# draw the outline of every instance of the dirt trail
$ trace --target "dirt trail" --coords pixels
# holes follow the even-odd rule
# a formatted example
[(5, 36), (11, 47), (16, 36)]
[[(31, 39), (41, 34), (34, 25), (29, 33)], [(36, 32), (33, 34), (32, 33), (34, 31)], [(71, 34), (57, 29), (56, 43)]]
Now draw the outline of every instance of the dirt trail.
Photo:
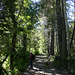
[(47, 60), (47, 56), (46, 58), (45, 54), (41, 54), (41, 55), (36, 56), (35, 61), (33, 63), (33, 69), (29, 68), (31, 67), (29, 65), (26, 71), (25, 69), (25, 72), (20, 75), (69, 75), (71, 74), (66, 74), (68, 73), (64, 70), (58, 70), (54, 68), (52, 63), (51, 61), (49, 66), (45, 66), (45, 61)]

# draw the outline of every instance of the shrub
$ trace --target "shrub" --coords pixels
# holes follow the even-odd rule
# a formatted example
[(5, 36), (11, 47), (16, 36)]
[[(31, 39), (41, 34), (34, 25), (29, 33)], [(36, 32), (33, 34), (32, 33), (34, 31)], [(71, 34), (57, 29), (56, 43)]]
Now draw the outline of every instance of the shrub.
[(57, 60), (55, 60), (53, 64), (57, 69), (61, 69), (61, 62)]
[(15, 68), (16, 71), (15, 72), (19, 71), (17, 72), (22, 72), (27, 66), (27, 65), (29, 62), (29, 55), (30, 57), (29, 53), (30, 55), (29, 51), (25, 51), (25, 49), (23, 48), (21, 49), (20, 49), (15, 57), (14, 66), (16, 69)]
[(39, 51), (37, 49), (35, 52), (35, 55), (39, 55)]

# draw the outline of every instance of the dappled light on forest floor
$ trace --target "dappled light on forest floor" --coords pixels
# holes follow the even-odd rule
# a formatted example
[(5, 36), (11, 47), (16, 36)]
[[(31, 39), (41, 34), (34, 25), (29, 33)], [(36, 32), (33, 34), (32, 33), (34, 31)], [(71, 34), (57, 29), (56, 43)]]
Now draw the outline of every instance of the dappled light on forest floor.
[(70, 75), (68, 74), (67, 73), (65, 70), (57, 70), (57, 69), (53, 67), (52, 62), (48, 62), (50, 63), (50, 66), (45, 66), (45, 63), (47, 59), (48, 58), (44, 55), (40, 55), (36, 56), (36, 58), (34, 62), (33, 63), (33, 68), (29, 68), (31, 67), (29, 65), (28, 67), (25, 71), (25, 72), (20, 75)]

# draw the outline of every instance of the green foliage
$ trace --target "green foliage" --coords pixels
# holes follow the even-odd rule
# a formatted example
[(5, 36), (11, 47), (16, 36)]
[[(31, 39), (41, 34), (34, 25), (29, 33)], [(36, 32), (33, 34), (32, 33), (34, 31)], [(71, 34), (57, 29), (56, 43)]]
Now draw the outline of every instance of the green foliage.
[(48, 55), (48, 61), (54, 61), (55, 57), (55, 56), (50, 55), (49, 57)]
[(71, 55), (71, 59), (69, 63), (70, 63), (70, 72), (74, 74), (75, 74), (75, 55), (74, 53), (72, 57)]
[[(17, 74), (19, 72), (23, 71), (26, 67), (29, 61), (29, 51), (27, 50), (28, 44), (28, 38), (31, 39), (28, 37), (31, 31), (34, 27), (34, 25), (37, 21), (36, 15), (37, 13), (37, 8), (36, 10), (37, 3), (35, 4), (31, 2), (33, 1), (29, 0), (17, 0), (13, 1), (9, 0), (10, 1), (6, 0), (7, 1), (1, 0), (2, 6), (0, 3), (0, 7), (2, 7), (2, 10), (0, 10), (0, 35), (1, 33), (0, 38), (0, 57), (3, 59), (0, 59), (1, 63), (6, 55), (7, 55), (11, 56), (12, 52), (11, 50), (13, 50), (12, 48), (14, 47), (13, 55), (14, 61), (13, 60), (14, 64), (12, 64), (14, 68), (14, 71), (10, 71), (13, 73)], [(9, 61), (8, 58), (7, 59), (8, 61), (6, 61), (5, 61), (3, 65), (5, 66), (3, 66), (7, 71), (7, 73), (10, 69), (10, 61), (12, 60), (10, 57)], [(34, 9), (33, 7), (34, 5)]]
[(4, 69), (5, 68), (7, 72), (10, 70), (10, 58), (9, 56), (3, 64)]
[(57, 69), (61, 69), (61, 62), (57, 60), (55, 60), (53, 64)]
[(37, 50), (35, 50), (35, 55), (39, 55), (39, 51)]
[(75, 62), (74, 64), (75, 60), (72, 60), (72, 62), (70, 62), (70, 68), (71, 66), (70, 71), (72, 74), (75, 74)]
[(63, 56), (64, 61), (62, 63), (62, 59), (61, 59), (59, 54), (58, 54), (54, 56), (53, 55), (54, 61), (54, 63), (53, 63), (56, 68), (59, 69), (66, 68), (67, 70), (68, 66), (68, 60)]
[(0, 66), (0, 75), (4, 75), (4, 73), (2, 69), (2, 66)]
[(25, 51), (25, 48), (21, 48), (17, 51), (19, 52), (16, 54), (14, 63), (14, 67), (20, 71), (20, 72), (24, 70), (27, 66), (27, 65), (29, 62), (29, 53), (30, 55), (29, 51)]

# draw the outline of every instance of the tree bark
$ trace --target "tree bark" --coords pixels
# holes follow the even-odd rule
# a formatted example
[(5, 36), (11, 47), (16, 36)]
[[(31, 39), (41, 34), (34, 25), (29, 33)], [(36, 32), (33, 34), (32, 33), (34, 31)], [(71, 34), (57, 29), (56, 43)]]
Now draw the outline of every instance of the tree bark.
[(51, 46), (50, 51), (50, 55), (54, 55), (54, 27), (53, 25), (51, 32)]
[[(15, 50), (16, 42), (16, 38), (17, 34), (15, 33), (13, 34), (12, 43), (11, 51), (10, 60), (10, 68), (13, 73), (14, 70), (14, 58)], [(13, 75), (13, 74), (12, 73), (12, 75)]]
[(62, 23), (61, 25), (62, 22), (61, 13), (60, 0), (56, 0), (56, 10), (57, 18), (57, 22), (58, 34), (59, 47), (59, 51), (60, 57), (62, 60)]
[[(67, 59), (68, 54), (67, 49), (67, 44), (66, 35), (66, 31), (65, 20), (64, 15), (65, 17), (63, 7), (64, 6), (62, 2), (62, 8), (61, 8), (60, 4), (60, 0), (56, 0), (56, 8), (57, 18), (57, 22), (58, 32), (59, 46), (60, 56), (62, 64), (66, 58)], [(60, 10), (62, 9), (62, 11)]]
[[(65, 19), (65, 15), (64, 10), (65, 12), (64, 8), (65, 4), (64, 6), (64, 1), (62, 0), (62, 15), (61, 13), (62, 17), (61, 16), (62, 20), (62, 24), (61, 22), (62, 26), (62, 54), (64, 62), (66, 59), (67, 61), (68, 55), (67, 46), (66, 33), (66, 26)], [(65, 60), (64, 61), (64, 59), (65, 59)]]
[(48, 31), (48, 35), (47, 42), (48, 43), (47, 46), (48, 51), (48, 55), (50, 55), (50, 31)]
[(10, 60), (10, 64), (11, 74), (14, 75), (14, 57), (16, 45), (17, 31), (16, 33), (17, 26), (16, 17), (15, 19), (14, 10), (12, 13), (12, 16), (13, 14), (12, 19), (14, 31), (12, 39), (11, 51)]

